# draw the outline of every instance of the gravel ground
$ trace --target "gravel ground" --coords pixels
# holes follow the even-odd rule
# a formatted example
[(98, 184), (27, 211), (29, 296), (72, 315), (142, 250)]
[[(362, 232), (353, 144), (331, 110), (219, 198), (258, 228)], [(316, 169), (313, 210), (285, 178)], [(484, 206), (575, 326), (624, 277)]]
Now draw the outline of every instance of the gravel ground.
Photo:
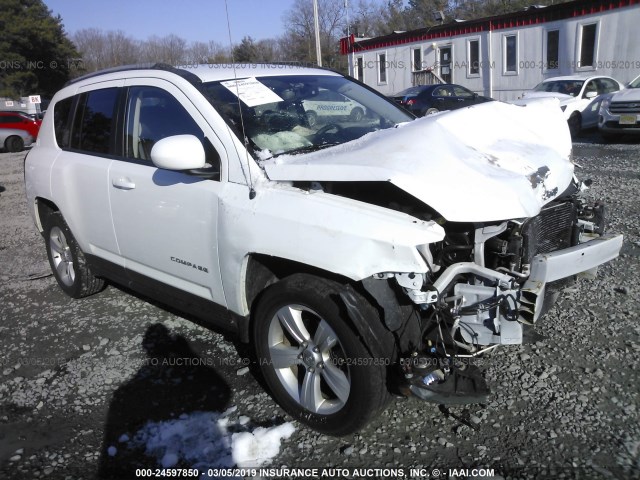
[[(44, 245), (27, 212), (23, 183), (23, 154), (1, 154), (0, 159), (0, 456), (0, 479), (36, 478), (85, 479), (111, 474), (117, 478), (133, 478), (135, 465), (156, 465), (142, 450), (119, 448), (129, 453), (111, 458), (107, 448), (134, 434), (147, 420), (166, 420), (191, 411), (220, 411), (237, 406), (231, 415), (238, 425), (269, 426), (289, 420), (244, 366), (246, 355), (231, 340), (200, 325), (114, 286), (79, 302), (66, 297), (50, 275)], [(578, 175), (595, 180), (587, 195), (607, 200), (609, 231), (625, 234), (622, 257), (600, 269), (597, 280), (583, 280), (565, 294), (536, 330), (544, 336), (534, 344), (498, 349), (481, 360), (493, 392), (489, 404), (445, 409), (413, 399), (398, 400), (359, 434), (338, 439), (322, 436), (296, 423), (296, 432), (284, 444), (272, 467), (419, 467), (428, 472), (439, 468), (443, 477), (456, 475), (448, 469), (493, 468), (497, 479), (544, 478), (626, 479), (640, 477), (640, 425), (638, 372), (640, 347), (639, 307), (640, 203), (640, 144), (599, 145), (595, 135), (574, 144), (574, 160), (582, 166)], [(206, 360), (187, 365), (156, 365), (152, 360), (164, 354), (150, 347), (149, 337), (161, 338), (171, 355)]]

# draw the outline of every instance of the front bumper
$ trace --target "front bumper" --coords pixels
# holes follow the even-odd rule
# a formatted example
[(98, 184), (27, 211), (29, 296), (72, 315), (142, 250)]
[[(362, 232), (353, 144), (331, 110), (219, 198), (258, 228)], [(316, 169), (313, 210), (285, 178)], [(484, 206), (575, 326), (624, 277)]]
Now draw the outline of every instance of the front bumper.
[(532, 259), (530, 276), (522, 287), (522, 301), (524, 306), (529, 308), (535, 322), (538, 318), (542, 309), (546, 285), (551, 282), (582, 273), (592, 271), (600, 265), (617, 257), (622, 246), (623, 235), (604, 235), (592, 240), (561, 250), (537, 255)]
[[(627, 114), (616, 114), (612, 113), (607, 110), (601, 110), (598, 125), (598, 127), (602, 132), (614, 134), (627, 134), (636, 135), (640, 134), (640, 112), (630, 112)], [(620, 123), (622, 115), (631, 116), (636, 116), (636, 123)]]

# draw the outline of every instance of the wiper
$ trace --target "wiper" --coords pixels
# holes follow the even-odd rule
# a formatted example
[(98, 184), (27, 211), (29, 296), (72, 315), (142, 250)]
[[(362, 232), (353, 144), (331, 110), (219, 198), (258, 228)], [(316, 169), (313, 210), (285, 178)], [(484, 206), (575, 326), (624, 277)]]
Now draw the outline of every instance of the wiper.
[(290, 150), (274, 154), (271, 158), (274, 158), (281, 155), (293, 155), (312, 152), (324, 149), (329, 147), (338, 145), (343, 142), (328, 142), (328, 143), (308, 145)]

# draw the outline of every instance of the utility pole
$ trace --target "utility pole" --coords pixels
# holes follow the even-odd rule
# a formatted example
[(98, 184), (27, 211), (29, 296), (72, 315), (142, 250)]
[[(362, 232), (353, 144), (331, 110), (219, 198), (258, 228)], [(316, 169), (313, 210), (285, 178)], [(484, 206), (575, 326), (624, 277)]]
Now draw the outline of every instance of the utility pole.
[(315, 35), (316, 49), (317, 61), (317, 65), (321, 67), (322, 65), (321, 51), (320, 40), (319, 21), (318, 12), (318, 7), (317, 0), (313, 0), (314, 18)]

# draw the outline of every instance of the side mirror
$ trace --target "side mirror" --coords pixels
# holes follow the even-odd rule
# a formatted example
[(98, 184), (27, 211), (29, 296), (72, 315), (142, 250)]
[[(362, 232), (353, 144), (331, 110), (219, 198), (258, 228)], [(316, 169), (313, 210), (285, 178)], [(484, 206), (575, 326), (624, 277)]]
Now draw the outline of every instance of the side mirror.
[(205, 165), (205, 152), (201, 142), (194, 135), (176, 135), (162, 139), (155, 143), (151, 151), (151, 157), (153, 164), (159, 168), (170, 170), (187, 170), (203, 168)]
[(591, 92), (586, 92), (585, 97), (585, 98), (590, 99), (592, 99), (598, 96), (598, 93), (594, 91), (589, 91)]

